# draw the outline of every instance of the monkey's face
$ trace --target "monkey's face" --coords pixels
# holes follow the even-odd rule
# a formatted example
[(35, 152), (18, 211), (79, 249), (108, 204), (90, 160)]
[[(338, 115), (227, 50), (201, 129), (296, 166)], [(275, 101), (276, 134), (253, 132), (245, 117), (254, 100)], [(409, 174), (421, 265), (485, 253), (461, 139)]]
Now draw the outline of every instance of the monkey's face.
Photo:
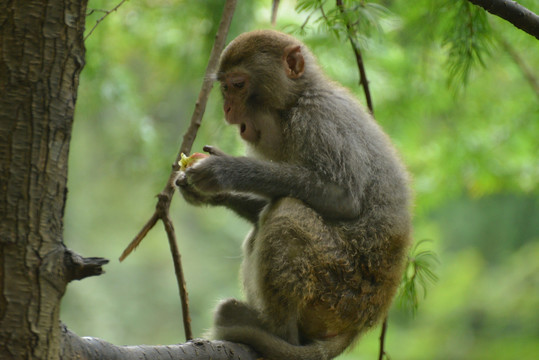
[(260, 133), (251, 115), (247, 104), (250, 91), (250, 78), (247, 73), (239, 71), (234, 71), (220, 75), (221, 89), (224, 101), (223, 108), (225, 114), (225, 118), (228, 123), (234, 125), (238, 125), (241, 138), (250, 143), (256, 143), (260, 137)]
[(268, 154), (268, 146), (274, 146), (280, 142), (280, 113), (290, 108), (297, 100), (301, 91), (300, 83), (304, 72), (305, 64), (301, 45), (291, 37), (267, 32), (253, 38), (239, 38), (231, 43), (223, 52), (217, 74), (217, 79), (220, 83), (224, 101), (223, 109), (225, 114), (226, 121), (230, 124), (238, 125), (240, 134), (243, 140), (254, 146), (259, 152)]

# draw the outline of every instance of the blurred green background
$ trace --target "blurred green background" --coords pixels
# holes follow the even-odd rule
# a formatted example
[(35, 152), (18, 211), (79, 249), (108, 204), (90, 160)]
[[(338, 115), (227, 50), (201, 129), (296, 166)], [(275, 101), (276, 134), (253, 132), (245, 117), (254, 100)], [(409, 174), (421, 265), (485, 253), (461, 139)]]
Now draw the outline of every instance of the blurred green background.
[[(383, 33), (371, 34), (362, 44), (377, 119), (395, 142), (412, 174), (415, 194), (415, 240), (430, 239), (429, 247), (439, 255), (438, 282), (428, 288), (415, 317), (396, 303), (390, 315), (386, 349), (392, 359), (532, 359), (539, 355), (539, 99), (517, 63), (500, 41), (500, 35), (538, 79), (539, 42), (501, 19), (489, 15), (492, 33), (483, 65), (473, 68), (466, 87), (459, 83), (449, 86), (448, 44), (443, 41), (451, 31), (451, 22), (442, 20), (444, 13), (429, 0), (411, 2), (381, 1), (389, 10), (382, 23)], [(159, 223), (137, 250), (121, 264), (116, 259), (153, 212), (156, 194), (163, 188), (194, 108), (224, 1), (130, 0), (103, 21), (87, 40), (86, 65), (81, 77), (69, 165), (69, 192), (65, 218), (65, 243), (83, 256), (101, 256), (111, 259), (105, 275), (70, 284), (62, 305), (62, 320), (79, 335), (99, 337), (116, 344), (170, 344), (184, 341), (179, 298), (166, 236)], [(210, 325), (212, 311), (219, 298), (242, 297), (237, 275), (241, 258), (240, 245), (250, 226), (222, 208), (190, 208), (177, 195), (171, 208), (184, 264), (194, 333), (199, 338)], [(349, 43), (313, 26), (302, 39), (310, 46), (329, 76), (351, 89), (363, 103), (364, 95), (357, 84), (357, 68)], [(215, 86), (193, 151), (201, 151), (203, 144), (214, 144), (233, 155), (244, 153), (235, 128), (226, 126), (221, 111), (221, 99)], [(245, 31), (269, 27), (271, 1), (239, 1), (228, 40)], [(377, 359), (378, 329), (365, 335), (355, 348), (338, 359)], [(295, 1), (282, 0), (276, 28), (288, 30), (303, 23), (308, 14), (294, 12)], [(119, 1), (91, 0), (89, 9), (112, 9)], [(518, 1), (537, 13), (539, 8), (536, 0)], [(104, 14), (96, 12), (88, 17), (87, 30)]]

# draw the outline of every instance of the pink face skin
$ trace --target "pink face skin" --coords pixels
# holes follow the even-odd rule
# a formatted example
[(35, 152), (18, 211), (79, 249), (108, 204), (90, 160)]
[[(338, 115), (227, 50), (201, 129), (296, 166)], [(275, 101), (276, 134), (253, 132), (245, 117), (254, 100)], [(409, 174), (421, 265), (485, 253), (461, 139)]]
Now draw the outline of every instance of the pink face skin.
[(240, 72), (233, 72), (226, 75), (221, 81), (221, 89), (223, 94), (224, 100), (223, 108), (226, 120), (229, 124), (238, 125), (241, 138), (250, 143), (255, 143), (259, 137), (259, 132), (256, 128), (253, 121), (246, 114), (245, 104), (249, 88), (249, 77), (246, 73)]

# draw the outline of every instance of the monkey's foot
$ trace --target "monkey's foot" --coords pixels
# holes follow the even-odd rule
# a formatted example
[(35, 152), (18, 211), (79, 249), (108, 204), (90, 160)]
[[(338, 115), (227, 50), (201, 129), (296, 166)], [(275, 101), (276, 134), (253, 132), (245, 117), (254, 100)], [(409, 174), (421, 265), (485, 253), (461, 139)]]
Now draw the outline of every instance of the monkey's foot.
[(247, 304), (235, 299), (225, 299), (217, 307), (214, 321), (216, 326), (221, 326), (225, 327), (243, 325), (261, 327), (262, 325), (260, 318), (259, 312)]

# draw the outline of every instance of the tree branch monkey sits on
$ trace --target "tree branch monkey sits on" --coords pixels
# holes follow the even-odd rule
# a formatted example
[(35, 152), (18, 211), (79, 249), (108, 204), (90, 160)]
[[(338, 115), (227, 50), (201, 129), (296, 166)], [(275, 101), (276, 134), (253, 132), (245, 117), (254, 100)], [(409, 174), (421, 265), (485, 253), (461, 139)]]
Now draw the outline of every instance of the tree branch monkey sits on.
[(197, 162), (180, 174), (177, 183), (182, 194), (189, 203), (226, 206), (254, 225), (243, 245), (242, 277), (246, 301), (231, 299), (221, 302), (216, 311), (213, 338), (249, 344), (267, 360), (308, 359), (315, 360), (335, 358), (362, 333), (385, 317), (400, 282), (410, 240), (410, 196), (407, 173), (389, 139), (374, 120), (345, 89), (327, 79), (306, 46), (295, 38), (275, 31), (264, 30), (242, 34), (230, 43), (221, 56), (217, 78), (221, 85), (226, 121), (238, 127), (240, 136), (248, 145), (250, 157), (232, 157), (210, 146), (204, 148), (212, 155)]

